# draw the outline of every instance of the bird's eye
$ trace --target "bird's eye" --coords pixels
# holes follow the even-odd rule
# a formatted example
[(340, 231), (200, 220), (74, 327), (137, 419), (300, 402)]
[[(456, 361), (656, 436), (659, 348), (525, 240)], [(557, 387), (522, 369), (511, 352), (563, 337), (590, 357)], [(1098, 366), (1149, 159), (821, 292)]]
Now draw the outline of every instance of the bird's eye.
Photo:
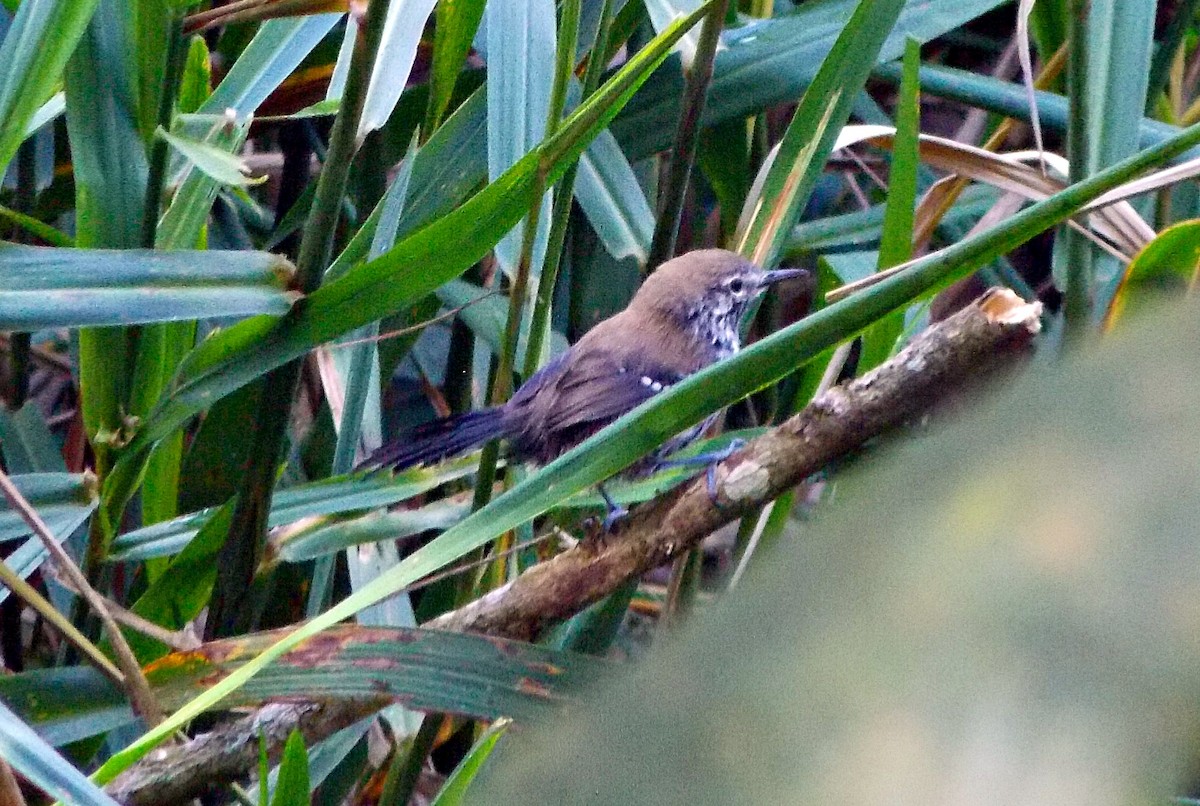
[(729, 289), (735, 294), (741, 294), (744, 290), (744, 281), (736, 278), (729, 283)]

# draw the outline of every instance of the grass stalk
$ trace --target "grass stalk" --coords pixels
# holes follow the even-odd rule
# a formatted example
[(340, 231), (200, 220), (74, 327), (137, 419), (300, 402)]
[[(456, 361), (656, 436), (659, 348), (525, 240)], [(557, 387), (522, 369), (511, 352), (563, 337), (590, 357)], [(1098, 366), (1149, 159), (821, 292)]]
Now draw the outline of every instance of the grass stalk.
[[(179, 11), (172, 11), (167, 33), (168, 39), (164, 81), (159, 98), (159, 107), (157, 111), (157, 125), (170, 132), (180, 81), (187, 57), (187, 41), (183, 33), (183, 19)], [(141, 241), (143, 248), (151, 249), (155, 246), (169, 155), (169, 144), (161, 137), (155, 137), (150, 152), (142, 225)]]
[[(577, 163), (568, 169), (560, 181), (554, 202), (546, 256), (539, 283), (527, 344), (524, 377), (532, 375), (539, 367), (549, 328), (554, 292), (562, 259), (573, 200), (574, 185), (577, 173)], [(593, 54), (606, 52), (612, 24), (612, 0), (604, 0), (599, 19), (597, 31), (592, 50)], [(599, 85), (604, 65), (604, 59), (589, 58), (582, 85), (581, 102), (586, 101)]]
[[(121, 673), (121, 683), (135, 712), (152, 728), (162, 722), (163, 714), (133, 652), (102, 598), (89, 583), (84, 574), (58, 542), (45, 522), (12, 481), (6, 472), (0, 471), (0, 489), (11, 508), (17, 512), (39, 538), (54, 561), (60, 573), (70, 581), (82, 598), (103, 623), (116, 658), (116, 664)], [(92, 658), (94, 653), (87, 651), (88, 656)]]
[[(303, 361), (298, 358), (266, 374), (262, 401), (255, 426), (250, 458), (231, 521), (229, 535), (218, 557), (218, 571), (206, 632), (209, 637), (230, 634), (261, 554), (279, 458), (283, 451), (295, 393)], [(358, 148), (357, 131), (368, 87), (370, 73), (386, 17), (388, 0), (370, 0), (351, 61), (342, 101), (331, 132), (329, 148), (317, 182), (312, 206), (301, 240), (295, 282), (299, 290), (307, 295), (318, 288), (331, 256), (338, 218), (348, 182), (351, 162)]]
[[(1070, 163), (1069, 180), (1073, 185), (1083, 181), (1087, 175), (1089, 105), (1088, 100), (1088, 60), (1087, 39), (1089, 7), (1087, 0), (1070, 0), (1068, 16), (1071, 22), (1068, 61), (1068, 91), (1070, 110), (1067, 137), (1067, 156)], [(1082, 235), (1065, 226), (1060, 232), (1065, 241), (1063, 253), (1066, 262), (1063, 310), (1065, 339), (1068, 343), (1079, 341), (1090, 328), (1094, 283), (1091, 246)]]
[(1171, 65), (1184, 39), (1200, 5), (1200, 0), (1184, 0), (1174, 8), (1174, 14), (1166, 28), (1155, 52), (1151, 64), (1146, 97), (1146, 116), (1152, 116), (1160, 94), (1166, 86), (1170, 72)]
[[(489, 399), (491, 405), (502, 405), (512, 394), (516, 357), (526, 298), (533, 267), (533, 253), (544, 195), (547, 191), (545, 172), (540, 168), (523, 234), (519, 260), (509, 292), (509, 303), (504, 340)], [(545, 139), (551, 138), (558, 130), (565, 105), (568, 84), (573, 71), (581, 5), (580, 0), (568, 0), (563, 5), (556, 51), (556, 67), (547, 113)], [(474, 498), (475, 508), (481, 507), (490, 500), (499, 453), (498, 445), (493, 442), (484, 447)], [(527, 358), (531, 351), (527, 343)]]
[(647, 270), (651, 271), (674, 256), (686, 198), (696, 154), (700, 129), (699, 125), (712, 80), (714, 58), (730, 0), (715, 0), (703, 22), (693, 63), (687, 73), (684, 96), (666, 179), (660, 194), (660, 210), (648, 259)]

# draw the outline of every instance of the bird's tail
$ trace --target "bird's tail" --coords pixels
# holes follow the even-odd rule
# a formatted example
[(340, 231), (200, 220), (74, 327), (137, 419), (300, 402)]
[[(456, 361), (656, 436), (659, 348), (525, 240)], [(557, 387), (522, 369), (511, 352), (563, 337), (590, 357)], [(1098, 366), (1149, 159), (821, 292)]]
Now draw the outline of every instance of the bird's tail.
[(377, 468), (390, 467), (397, 471), (419, 465), (430, 464), (460, 454), (494, 439), (506, 436), (502, 408), (495, 407), (472, 411), (456, 416), (435, 420), (412, 429), (391, 442), (382, 446), (361, 463), (360, 468)]

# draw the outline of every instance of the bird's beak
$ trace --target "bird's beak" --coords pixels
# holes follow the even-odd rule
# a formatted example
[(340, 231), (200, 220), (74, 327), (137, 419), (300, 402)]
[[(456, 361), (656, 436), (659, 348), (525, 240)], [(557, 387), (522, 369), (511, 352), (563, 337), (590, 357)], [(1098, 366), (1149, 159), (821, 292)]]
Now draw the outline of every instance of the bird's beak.
[(802, 276), (808, 273), (806, 269), (780, 269), (776, 270), (764, 272), (760, 281), (760, 285), (765, 288), (779, 282), (790, 279)]

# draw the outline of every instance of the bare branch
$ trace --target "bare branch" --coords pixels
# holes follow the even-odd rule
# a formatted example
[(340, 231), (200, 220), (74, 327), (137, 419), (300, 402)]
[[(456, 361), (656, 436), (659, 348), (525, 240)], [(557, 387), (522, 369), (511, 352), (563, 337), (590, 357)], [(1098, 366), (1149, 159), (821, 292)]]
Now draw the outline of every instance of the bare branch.
[(41, 541), (64, 577), (71, 580), (75, 588), (103, 623), (116, 657), (116, 664), (122, 673), (124, 687), (134, 710), (148, 725), (153, 726), (162, 721), (162, 712), (156, 701), (133, 653), (99, 593), (95, 591), (72, 559), (57, 541), (49, 527), (7, 475), (0, 469), (0, 489), (12, 508), (17, 511)]

